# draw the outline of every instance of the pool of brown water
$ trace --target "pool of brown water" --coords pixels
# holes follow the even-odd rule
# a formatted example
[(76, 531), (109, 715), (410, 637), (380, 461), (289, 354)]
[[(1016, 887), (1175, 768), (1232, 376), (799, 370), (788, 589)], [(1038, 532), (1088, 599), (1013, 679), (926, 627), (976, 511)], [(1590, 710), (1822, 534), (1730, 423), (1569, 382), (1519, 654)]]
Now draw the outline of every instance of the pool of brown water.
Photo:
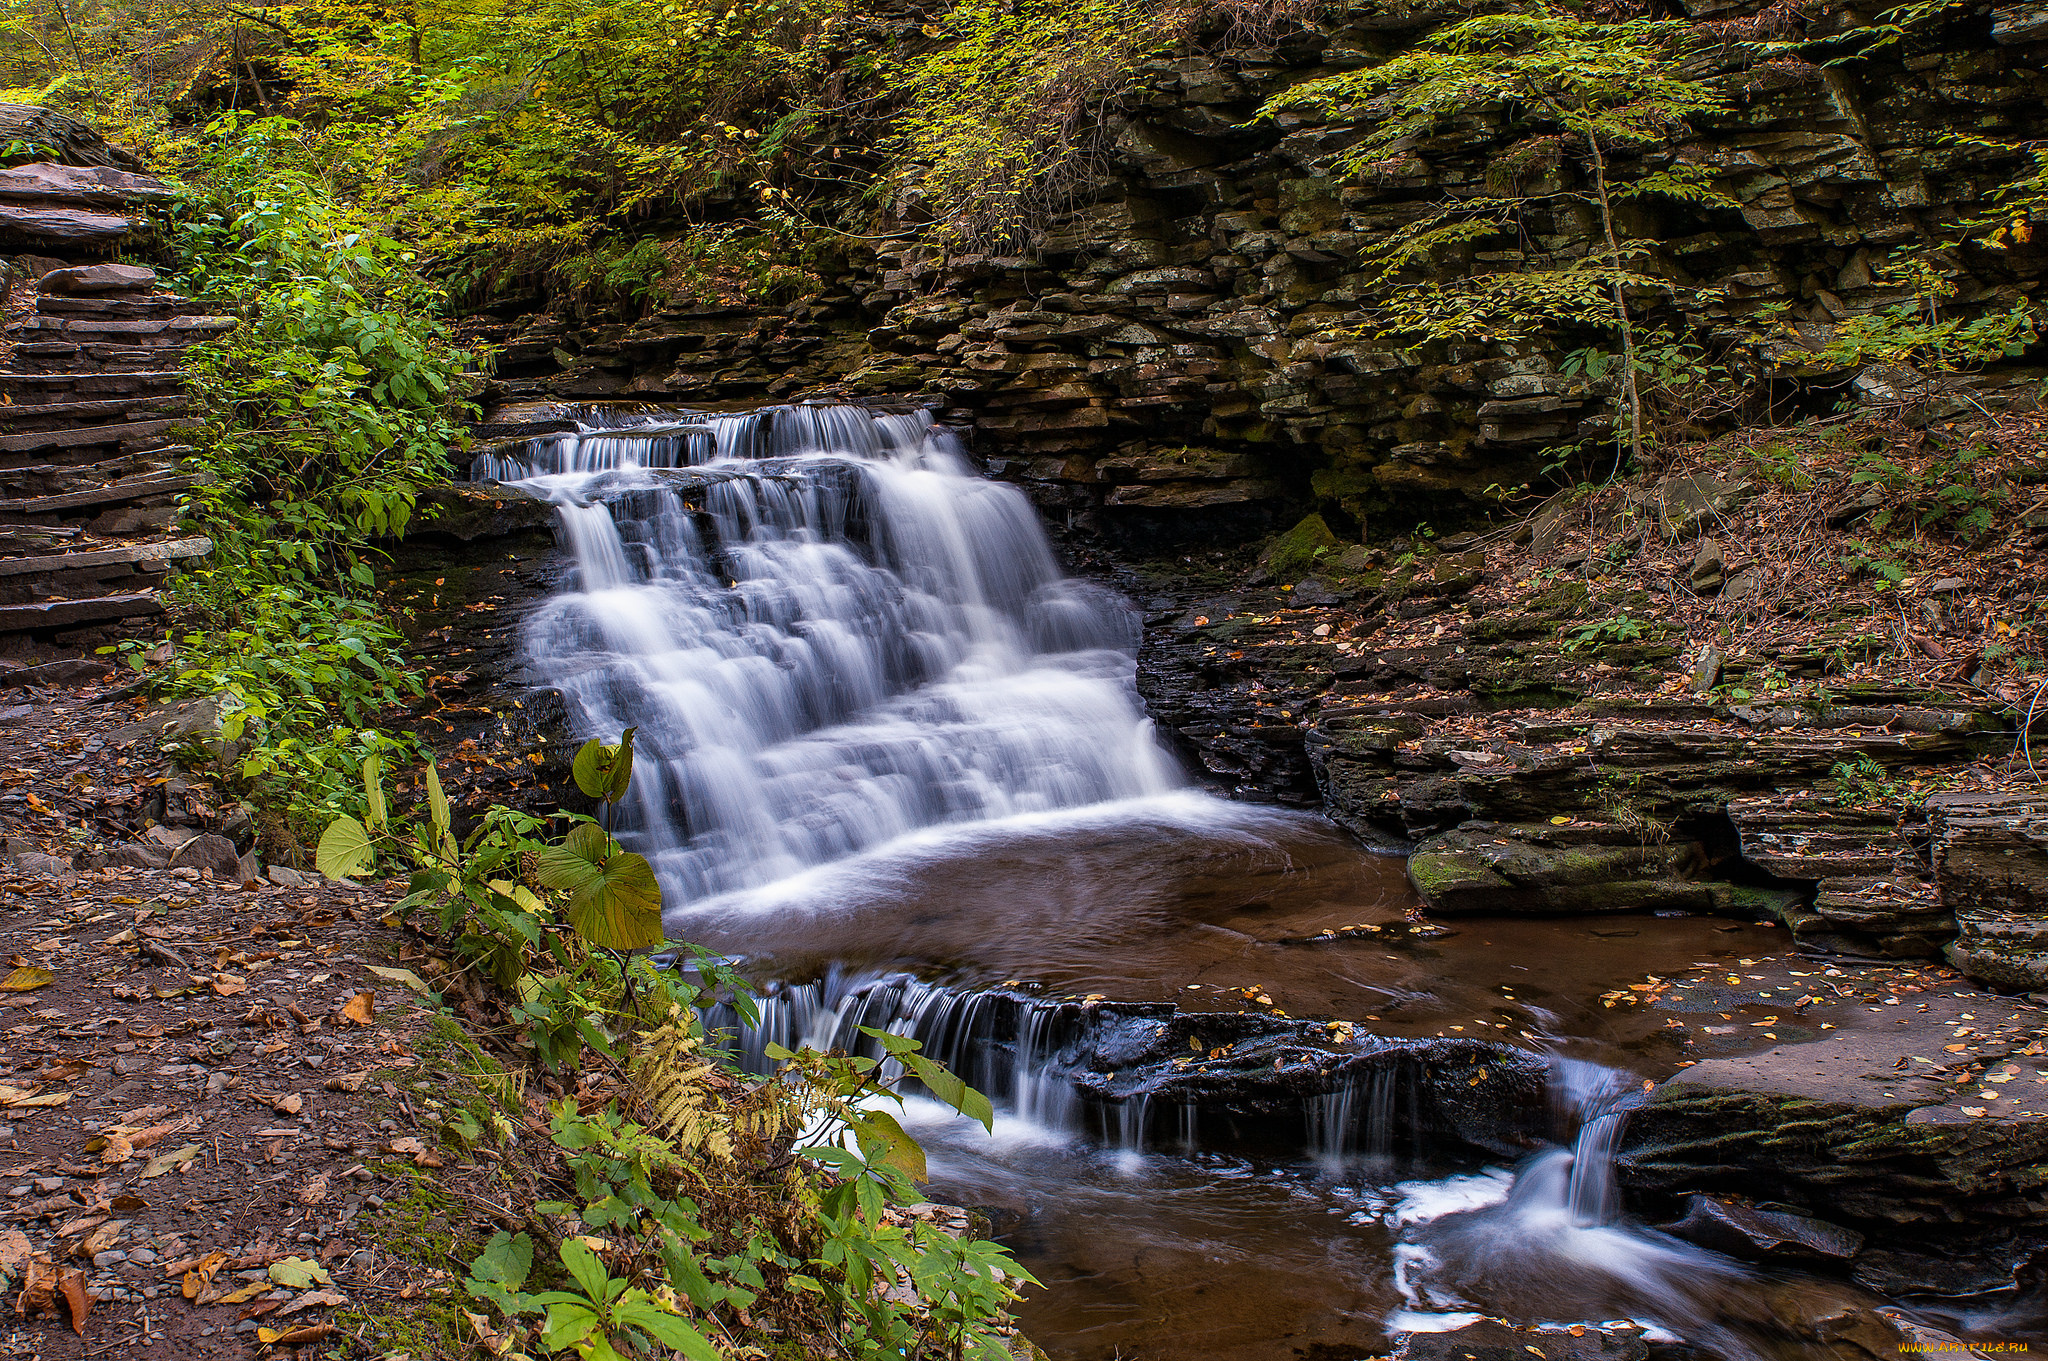
[[(825, 971), (905, 971), (962, 988), (1021, 983), (1048, 997), (1090, 997), (1351, 1020), (1378, 1034), (1503, 1039), (1655, 1079), (1695, 1056), (1771, 1045), (1818, 1021), (1779, 1017), (1775, 991), (1821, 986), (1778, 928), (1709, 918), (1468, 919), (1423, 924), (1399, 859), (1365, 852), (1324, 820), (1178, 795), (1054, 818), (1024, 818), (916, 839), (753, 894), (716, 899), (671, 923), (673, 932), (740, 958), (762, 978), (809, 979)], [(1186, 1138), (1125, 1150), (1004, 1112), (993, 1136), (914, 1099), (907, 1120), (931, 1150), (934, 1196), (981, 1208), (1044, 1288), (1028, 1291), (1020, 1313), (1026, 1332), (1059, 1361), (1336, 1361), (1384, 1353), (1399, 1327), (1440, 1325), (1471, 1306), (1533, 1322), (1612, 1317), (1706, 1320), (1762, 1311), (1754, 1357), (1805, 1357), (1803, 1346), (1769, 1339), (1771, 1314), (1881, 1303), (1846, 1287), (1768, 1276), (1626, 1223), (1585, 1228), (1557, 1208), (1556, 1167), (1485, 1168), (1477, 1160), (1251, 1157)], [(1689, 1002), (1657, 985), (1673, 979), (1709, 980)], [(1459, 1280), (1439, 1280), (1417, 1255), (1442, 1253)], [(1425, 1237), (1437, 1220), (1456, 1229), (1442, 1244)]]

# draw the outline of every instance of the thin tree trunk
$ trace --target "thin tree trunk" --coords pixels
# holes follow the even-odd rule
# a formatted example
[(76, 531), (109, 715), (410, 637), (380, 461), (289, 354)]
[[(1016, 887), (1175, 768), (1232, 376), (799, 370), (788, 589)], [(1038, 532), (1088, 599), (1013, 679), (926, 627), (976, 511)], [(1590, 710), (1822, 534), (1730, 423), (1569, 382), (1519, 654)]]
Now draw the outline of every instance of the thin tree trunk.
[[(1631, 456), (1639, 467), (1642, 460), (1642, 409), (1632, 324), (1621, 282), (1622, 258), (1615, 226), (1603, 155), (1594, 132), (1589, 127), (1585, 133), (1594, 168), (1602, 225), (1614, 274), (1611, 279), (1611, 291), (1622, 340), (1625, 397), (1628, 416), (1628, 439)], [(1619, 453), (1615, 473), (1619, 472)]]

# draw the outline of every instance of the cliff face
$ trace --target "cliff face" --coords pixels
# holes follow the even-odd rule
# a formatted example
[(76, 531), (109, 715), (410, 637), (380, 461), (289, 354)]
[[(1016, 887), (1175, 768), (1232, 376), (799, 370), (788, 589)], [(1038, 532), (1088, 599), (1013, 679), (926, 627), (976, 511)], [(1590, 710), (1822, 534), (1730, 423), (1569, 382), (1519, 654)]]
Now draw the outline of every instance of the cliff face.
[[(1396, 349), (1368, 316), (1362, 254), (1446, 196), (1476, 196), (1513, 136), (1510, 110), (1475, 106), (1417, 149), (1420, 172), (1346, 185), (1311, 170), (1356, 131), (1302, 115), (1256, 122), (1261, 102), (1303, 80), (1391, 55), (1449, 16), (1428, 10), (1384, 16), (1268, 50), (1235, 50), (1152, 61), (1110, 129), (1110, 148), (1083, 202), (1053, 225), (1036, 257), (940, 256), (910, 236), (859, 247), (822, 296), (790, 309), (668, 307), (634, 324), (582, 324), (556, 311), (476, 326), (504, 346), (500, 368), (513, 395), (709, 402), (808, 395), (933, 397), (978, 434), (979, 451), (1070, 521), (1112, 532), (1225, 527), (1240, 540), (1292, 519), (1311, 500), (1359, 519), (1392, 505), (1409, 518), (1533, 472), (1543, 449), (1607, 429), (1606, 399), (1558, 367), (1563, 352), (1592, 338), (1565, 336), (1519, 351), (1474, 341)], [(1957, 219), (1985, 210), (2018, 162), (1953, 140), (1961, 134), (2020, 143), (2048, 132), (2048, 7), (1974, 2), (1866, 58), (1834, 67), (1785, 62), (1721, 73), (1736, 109), (1681, 150), (1741, 206), (1719, 208), (1634, 199), (1625, 228), (1651, 247), (1647, 271), (1670, 280), (1670, 295), (1638, 304), (1713, 344), (1736, 344), (1776, 377), (1751, 391), (1772, 418), (1902, 400), (1895, 374), (1825, 369), (1814, 356), (1842, 321), (1911, 300), (1879, 270), (1890, 251), (1945, 240)], [(1961, 314), (2005, 309), (2037, 292), (2042, 251), (2017, 241), (2004, 250), (1970, 248), (1950, 256)], [(1525, 214), (1522, 252), (1531, 263), (1566, 261), (1596, 249), (1597, 223), (1568, 197)], [(2034, 388), (2039, 372), (2016, 366), (1961, 379), (1962, 403)], [(1849, 32), (1875, 19), (1850, 7), (1804, 23), (1808, 38)], [(1438, 261), (1443, 275), (1501, 266), (1500, 254)], [(1694, 16), (1707, 22), (1736, 14), (1708, 3)]]

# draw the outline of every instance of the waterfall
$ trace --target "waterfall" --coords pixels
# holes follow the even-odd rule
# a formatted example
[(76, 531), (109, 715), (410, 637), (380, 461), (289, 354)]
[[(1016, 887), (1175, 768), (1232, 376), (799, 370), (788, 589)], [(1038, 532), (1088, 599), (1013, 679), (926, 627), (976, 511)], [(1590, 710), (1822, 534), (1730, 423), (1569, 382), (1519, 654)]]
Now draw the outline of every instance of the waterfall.
[[(1062, 1133), (1082, 1133), (1081, 1100), (1060, 1051), (1072, 1038), (1063, 1025), (1061, 1007), (1001, 993), (973, 993), (925, 983), (907, 975), (851, 975), (833, 968), (819, 981), (771, 987), (755, 999), (758, 1020), (747, 1023), (729, 1003), (716, 1004), (705, 1014), (706, 1031), (747, 1070), (767, 1074), (778, 1066), (767, 1058), (767, 1047), (833, 1049), (880, 1059), (883, 1048), (863, 1027), (917, 1039), (926, 1053), (998, 1102), (1023, 1123)], [(1116, 1122), (1122, 1147), (1141, 1148), (1145, 1113), (1136, 1099), (1104, 1117)], [(893, 1082), (900, 1074), (884, 1068), (883, 1079)]]
[(561, 692), (579, 738), (637, 729), (635, 779), (620, 835), (652, 860), (672, 915), (722, 895), (745, 893), (922, 832), (1166, 793), (1182, 783), (1134, 695), (1135, 614), (1113, 593), (1062, 576), (1032, 506), (1019, 490), (977, 476), (952, 435), (923, 414), (878, 416), (856, 407), (800, 405), (734, 415), (591, 417), (581, 431), (532, 440), (519, 457), (484, 455), (472, 475), (512, 480), (553, 503), (577, 569), (566, 588), (529, 616), (524, 638), (531, 669)]

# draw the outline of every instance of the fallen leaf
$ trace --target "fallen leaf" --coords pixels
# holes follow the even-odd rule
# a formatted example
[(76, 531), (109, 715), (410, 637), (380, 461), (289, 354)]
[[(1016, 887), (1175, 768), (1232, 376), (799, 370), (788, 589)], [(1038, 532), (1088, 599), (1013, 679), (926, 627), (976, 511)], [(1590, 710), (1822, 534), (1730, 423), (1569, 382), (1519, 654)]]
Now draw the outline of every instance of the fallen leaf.
[(216, 1251), (207, 1254), (191, 1266), (183, 1275), (181, 1282), (181, 1293), (186, 1300), (196, 1300), (210, 1286), (215, 1274), (228, 1259), (228, 1253)]
[(327, 1285), (332, 1283), (332, 1277), (328, 1270), (312, 1259), (300, 1257), (288, 1257), (271, 1264), (268, 1269), (269, 1279), (277, 1284), (295, 1289), (306, 1289), (314, 1285)]
[(60, 1269), (58, 1273), (58, 1284), (70, 1312), (72, 1325), (75, 1333), (82, 1336), (85, 1330), (85, 1323), (95, 1299), (85, 1289), (85, 1278), (83, 1272), (65, 1272)]
[(110, 1203), (110, 1208), (117, 1212), (131, 1214), (148, 1209), (150, 1203), (141, 1197), (130, 1194), (124, 1194), (115, 1197)]
[(72, 1096), (70, 1092), (38, 1094), (36, 1088), (18, 1088), (0, 1083), (0, 1107), (11, 1108), (44, 1108), (60, 1106), (68, 1103)]
[(104, 1147), (101, 1151), (101, 1162), (109, 1166), (117, 1166), (133, 1158), (136, 1154), (132, 1144), (125, 1136), (110, 1134), (104, 1138)]
[(83, 1239), (74, 1250), (76, 1256), (89, 1260), (99, 1253), (111, 1250), (119, 1239), (127, 1220), (109, 1220)]
[(328, 1079), (323, 1085), (325, 1090), (337, 1092), (352, 1093), (359, 1091), (369, 1076), (368, 1070), (345, 1074), (340, 1074)]
[(259, 1341), (265, 1345), (272, 1345), (294, 1348), (326, 1340), (337, 1335), (340, 1331), (335, 1324), (321, 1323), (281, 1332), (267, 1328), (258, 1328), (257, 1333)]
[(365, 991), (357, 994), (339, 1009), (338, 1015), (342, 1019), (359, 1026), (368, 1025), (375, 1017), (374, 993)]
[(298, 1198), (301, 1203), (309, 1206), (321, 1204), (327, 1197), (329, 1186), (329, 1178), (325, 1175), (317, 1175), (306, 1182), (299, 1192)]
[(213, 1304), (239, 1305), (245, 1303), (274, 1288), (273, 1283), (266, 1279), (244, 1285), (232, 1292), (212, 1300)]
[(59, 1271), (51, 1260), (39, 1256), (30, 1258), (25, 1262), (24, 1285), (16, 1300), (17, 1312), (25, 1318), (55, 1308)]
[(203, 1144), (191, 1143), (152, 1158), (140, 1175), (140, 1179), (147, 1180), (164, 1174), (197, 1158), (204, 1150)]
[(222, 973), (216, 975), (211, 987), (213, 992), (222, 996), (231, 996), (246, 993), (248, 984), (245, 979), (229, 974)]
[(26, 1236), (18, 1230), (0, 1231), (0, 1273), (13, 1274), (32, 1256), (32, 1247)]
[(14, 968), (4, 979), (0, 979), (0, 990), (19, 992), (31, 991), (53, 984), (56, 975), (47, 969), (31, 966)]
[(347, 1297), (338, 1291), (330, 1290), (318, 1290), (302, 1295), (287, 1303), (278, 1312), (280, 1317), (289, 1315), (307, 1309), (347, 1303)]
[(289, 1116), (296, 1116), (303, 1110), (304, 1102), (300, 1095), (293, 1093), (280, 1098), (272, 1103), (273, 1112)]
[(418, 974), (407, 969), (371, 965), (366, 967), (369, 972), (390, 981), (398, 983), (423, 996), (431, 996), (431, 990)]

